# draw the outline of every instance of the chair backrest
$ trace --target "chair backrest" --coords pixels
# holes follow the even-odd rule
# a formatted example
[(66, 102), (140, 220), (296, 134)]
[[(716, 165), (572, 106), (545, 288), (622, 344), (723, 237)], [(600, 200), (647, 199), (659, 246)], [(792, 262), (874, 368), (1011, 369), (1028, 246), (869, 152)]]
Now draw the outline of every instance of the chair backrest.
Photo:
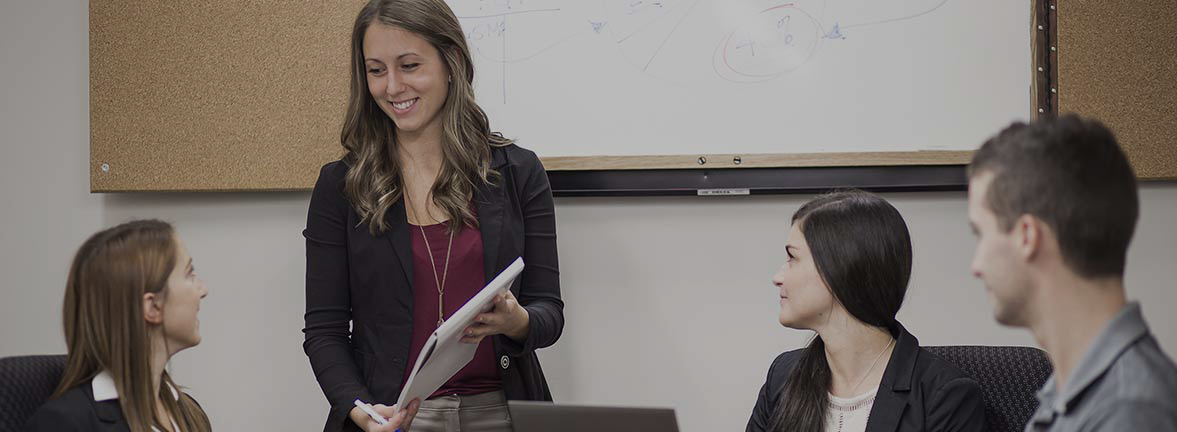
[(0, 358), (0, 431), (11, 431), (22, 430), (24, 424), (40, 406), (47, 401), (59, 383), (65, 367), (66, 355), (37, 355)]
[(991, 346), (926, 346), (926, 350), (959, 368), (963, 372), (978, 382), (982, 389), (987, 424), (986, 429), (991, 432), (1019, 432), (1024, 430), (1025, 426), (1038, 406), (1037, 393), (1053, 371), (1045, 351), (1031, 347)]

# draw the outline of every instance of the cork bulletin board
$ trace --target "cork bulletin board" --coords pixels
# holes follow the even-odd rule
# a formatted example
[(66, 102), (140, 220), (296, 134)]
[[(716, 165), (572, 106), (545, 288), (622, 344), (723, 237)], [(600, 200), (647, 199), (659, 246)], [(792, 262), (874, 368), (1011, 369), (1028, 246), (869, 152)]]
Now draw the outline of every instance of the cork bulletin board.
[(363, 1), (301, 2), (270, 0), (185, 2), (116, 0), (90, 1), (90, 68), (91, 190), (99, 192), (166, 190), (178, 191), (297, 190), (310, 189), (321, 165), (340, 156), (339, 130), (346, 104), (350, 25)]
[(1062, 1), (1037, 1), (1035, 13), (1035, 75), (1036, 111), (1044, 115), (1075, 113), (1100, 119), (1113, 130), (1140, 178), (1147, 180), (1177, 180), (1177, 35), (1177, 3), (1170, 0)]

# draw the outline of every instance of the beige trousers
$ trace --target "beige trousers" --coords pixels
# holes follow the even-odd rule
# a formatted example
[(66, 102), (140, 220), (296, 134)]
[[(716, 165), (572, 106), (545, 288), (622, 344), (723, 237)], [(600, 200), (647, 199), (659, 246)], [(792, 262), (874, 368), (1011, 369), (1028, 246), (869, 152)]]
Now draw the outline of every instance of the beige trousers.
[(505, 394), (500, 390), (471, 396), (443, 396), (424, 401), (420, 405), (418, 412), (411, 425), (410, 432), (512, 432), (512, 423), (507, 407)]

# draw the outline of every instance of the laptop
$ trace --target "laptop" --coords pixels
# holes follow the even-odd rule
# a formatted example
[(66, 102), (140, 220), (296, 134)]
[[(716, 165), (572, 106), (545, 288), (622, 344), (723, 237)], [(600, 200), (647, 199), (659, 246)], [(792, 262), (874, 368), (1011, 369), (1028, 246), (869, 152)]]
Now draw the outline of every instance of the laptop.
[(647, 408), (592, 406), (561, 404), (547, 402), (519, 401), (507, 401), (515, 432), (599, 432), (603, 431), (618, 432), (678, 432), (676, 417), (673, 408)]

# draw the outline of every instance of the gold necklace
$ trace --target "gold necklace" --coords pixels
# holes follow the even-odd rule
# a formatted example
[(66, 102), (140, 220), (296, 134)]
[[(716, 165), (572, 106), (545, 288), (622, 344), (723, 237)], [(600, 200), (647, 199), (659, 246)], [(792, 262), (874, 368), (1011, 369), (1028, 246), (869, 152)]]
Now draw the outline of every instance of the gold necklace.
[(867, 371), (852, 390), (851, 393), (852, 393), (851, 397), (857, 396), (857, 392), (859, 387), (864, 383), (866, 378), (873, 371), (878, 362), (882, 356), (892, 345), (896, 340), (892, 338), (880, 353), (876, 357)]
[[(453, 237), (453, 231), (450, 229), (449, 237), (443, 271), (440, 280), (436, 270), (436, 266), (431, 247), (424, 229), (422, 225), (417, 225), (425, 243), (435, 281), (435, 286), (438, 293), (438, 317), (437, 326), (438, 328), (444, 323), (443, 298), (445, 283), (448, 273), (448, 266), (451, 254)], [(409, 202), (410, 211), (412, 211), (411, 201), (406, 194), (405, 199), (408, 204)]]

